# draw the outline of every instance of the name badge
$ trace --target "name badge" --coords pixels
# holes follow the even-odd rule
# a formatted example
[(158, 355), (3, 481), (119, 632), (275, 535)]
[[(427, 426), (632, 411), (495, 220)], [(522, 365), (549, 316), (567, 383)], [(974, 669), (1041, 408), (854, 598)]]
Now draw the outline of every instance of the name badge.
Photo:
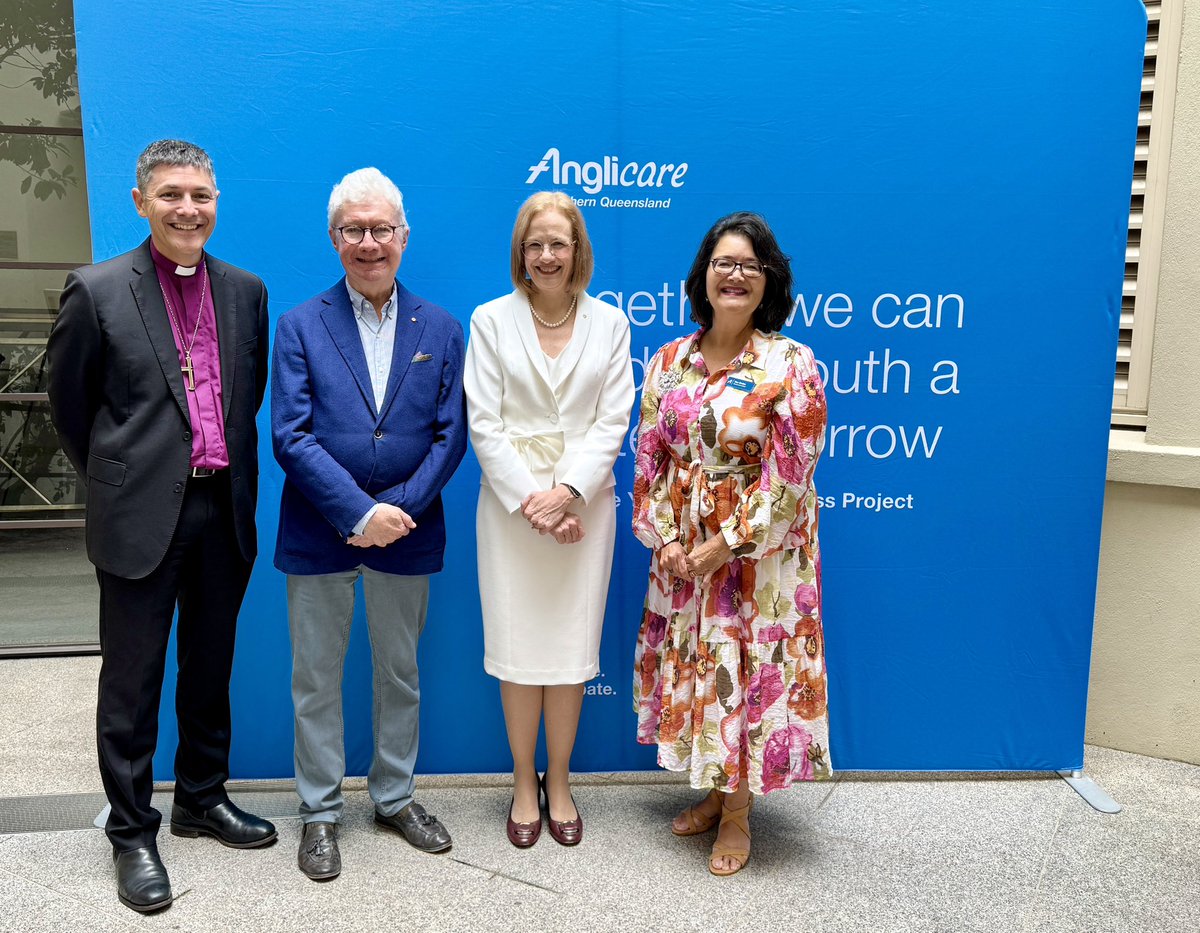
[(755, 388), (753, 381), (747, 379), (733, 378), (727, 378), (726, 382), (726, 386), (735, 389), (746, 392), (752, 392)]

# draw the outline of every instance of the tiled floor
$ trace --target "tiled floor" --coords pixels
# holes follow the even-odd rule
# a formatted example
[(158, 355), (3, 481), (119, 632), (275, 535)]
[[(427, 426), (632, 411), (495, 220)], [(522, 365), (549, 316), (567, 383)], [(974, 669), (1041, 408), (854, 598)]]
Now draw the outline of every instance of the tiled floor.
[[(575, 797), (586, 820), (586, 840), (575, 850), (558, 847), (546, 833), (532, 850), (517, 851), (505, 840), (503, 822), (509, 797), (502, 780), (488, 776), (422, 779), (418, 796), (454, 833), (454, 850), (442, 856), (425, 856), (371, 823), (371, 803), (361, 788), (351, 793), (340, 842), (345, 868), (339, 879), (317, 885), (294, 868), (299, 821), (279, 819), (280, 843), (264, 851), (235, 851), (208, 839), (184, 840), (161, 832), (159, 842), (178, 900), (156, 916), (137, 916), (116, 901), (107, 841), (99, 830), (0, 835), (0, 931), (90, 931), (166, 929), (184, 931), (546, 931), (559, 930), (852, 931), (1197, 933), (1200, 929), (1200, 767), (1089, 747), (1086, 771), (1125, 807), (1118, 816), (1097, 814), (1057, 776), (993, 778), (842, 775), (837, 782), (772, 795), (758, 802), (752, 820), (755, 847), (748, 868), (732, 880), (711, 878), (704, 867), (711, 836), (677, 840), (666, 827), (671, 815), (694, 796), (671, 775), (609, 775), (581, 777)], [(90, 729), (96, 659), (0, 661), (0, 796), (98, 791)]]

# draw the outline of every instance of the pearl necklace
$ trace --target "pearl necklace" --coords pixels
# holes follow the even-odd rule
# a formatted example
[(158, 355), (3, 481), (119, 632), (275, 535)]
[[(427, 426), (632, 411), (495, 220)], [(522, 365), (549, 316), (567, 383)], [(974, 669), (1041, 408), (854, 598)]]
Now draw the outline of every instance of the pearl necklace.
[(544, 320), (536, 311), (532, 303), (531, 299), (527, 299), (530, 311), (535, 320), (545, 327), (553, 329), (563, 326), (571, 317), (575, 311), (578, 299), (577, 295), (573, 297), (570, 307), (562, 319), (554, 323)]

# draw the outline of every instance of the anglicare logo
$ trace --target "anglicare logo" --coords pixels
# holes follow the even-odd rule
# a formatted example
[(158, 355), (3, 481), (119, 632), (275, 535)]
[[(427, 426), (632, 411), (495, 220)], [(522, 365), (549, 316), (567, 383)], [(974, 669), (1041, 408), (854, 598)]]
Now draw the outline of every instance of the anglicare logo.
[[(544, 173), (550, 176), (548, 180), (556, 186), (577, 186), (590, 195), (595, 195), (607, 189), (669, 189), (678, 189), (684, 186), (689, 163), (623, 161), (617, 155), (605, 155), (598, 161), (584, 161), (564, 160), (558, 147), (548, 149), (537, 163), (530, 166), (526, 184), (534, 184)], [(669, 207), (671, 199), (635, 198), (606, 196), (600, 199), (600, 207)], [(581, 206), (596, 206), (596, 198), (577, 199)], [(624, 195), (635, 193), (627, 190)]]

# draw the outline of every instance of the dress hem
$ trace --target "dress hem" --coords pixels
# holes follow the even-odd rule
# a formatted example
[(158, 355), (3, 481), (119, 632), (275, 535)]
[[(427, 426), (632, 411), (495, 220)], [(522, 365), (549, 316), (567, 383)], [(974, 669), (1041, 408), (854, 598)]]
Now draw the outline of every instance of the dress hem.
[[(727, 789), (717, 788), (710, 784), (696, 783), (694, 774), (689, 764), (672, 767), (664, 763), (656, 757), (656, 763), (660, 769), (674, 773), (687, 773), (689, 777), (689, 786), (696, 790), (716, 790), (721, 793), (734, 793), (738, 789)], [(832, 780), (834, 776), (833, 769), (824, 772), (809, 779), (796, 778), (787, 784), (755, 794), (751, 790), (752, 796), (765, 796), (780, 790), (785, 790), (797, 785), (805, 785), (822, 783)], [(662, 748), (660, 744), (656, 739), (646, 739), (639, 735), (637, 739), (638, 744)]]
[(599, 666), (598, 662), (587, 667), (570, 670), (559, 669), (540, 671), (534, 671), (509, 667), (484, 658), (484, 667), (485, 673), (504, 681), (521, 685), (548, 686), (582, 684), (594, 679), (599, 673)]

